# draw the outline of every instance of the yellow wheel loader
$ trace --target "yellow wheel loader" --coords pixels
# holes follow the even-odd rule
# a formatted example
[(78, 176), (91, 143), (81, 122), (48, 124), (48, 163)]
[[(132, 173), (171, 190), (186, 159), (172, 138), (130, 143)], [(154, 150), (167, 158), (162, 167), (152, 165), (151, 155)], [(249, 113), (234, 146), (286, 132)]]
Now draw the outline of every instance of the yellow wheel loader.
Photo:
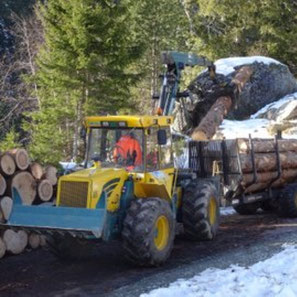
[(179, 172), (174, 166), (174, 159), (170, 127), (173, 117), (165, 116), (111, 116), (101, 117), (86, 117), (85, 124), (87, 131), (87, 154), (85, 164), (85, 169), (63, 176), (59, 179), (56, 206), (22, 205), (19, 195), (14, 189), (14, 206), (10, 217), (5, 224), (6, 227), (29, 229), (50, 235), (51, 239), (49, 243), (53, 246), (55, 252), (71, 255), (71, 249), (75, 248), (74, 240), (69, 247), (66, 243), (66, 239), (99, 239), (107, 242), (113, 239), (118, 239), (122, 242), (127, 258), (138, 264), (148, 266), (154, 266), (162, 264), (169, 256), (173, 246), (177, 223), (182, 223), (187, 237), (193, 240), (208, 240), (213, 239), (218, 229), (219, 211), (219, 191), (217, 179), (197, 179), (189, 172)]

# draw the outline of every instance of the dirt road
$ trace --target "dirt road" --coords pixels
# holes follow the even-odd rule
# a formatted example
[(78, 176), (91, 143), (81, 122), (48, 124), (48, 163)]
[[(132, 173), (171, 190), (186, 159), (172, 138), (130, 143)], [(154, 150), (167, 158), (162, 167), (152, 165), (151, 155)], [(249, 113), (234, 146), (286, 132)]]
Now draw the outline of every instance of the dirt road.
[(190, 277), (209, 267), (225, 268), (231, 264), (249, 265), (266, 258), (281, 249), (283, 243), (297, 243), (297, 219), (281, 219), (273, 214), (259, 214), (252, 216), (245, 217), (237, 215), (222, 217), (220, 231), (216, 240), (211, 242), (190, 242), (177, 237), (171, 258), (165, 266), (158, 268), (140, 268), (131, 266), (123, 259), (120, 246), (116, 243), (109, 245), (98, 245), (96, 255), (87, 260), (68, 263), (62, 263), (46, 250), (42, 250), (27, 252), (22, 255), (6, 257), (0, 261), (0, 296), (22, 297), (31, 296), (115, 296), (135, 296), (159, 286), (165, 286), (178, 278)]

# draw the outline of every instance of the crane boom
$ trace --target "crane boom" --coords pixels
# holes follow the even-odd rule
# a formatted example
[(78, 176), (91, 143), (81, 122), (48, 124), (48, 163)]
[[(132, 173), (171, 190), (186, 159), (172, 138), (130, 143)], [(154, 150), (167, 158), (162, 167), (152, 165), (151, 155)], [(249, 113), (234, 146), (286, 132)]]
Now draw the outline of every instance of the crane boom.
[(185, 67), (203, 66), (208, 67), (209, 72), (211, 77), (215, 78), (215, 65), (204, 57), (200, 57), (194, 54), (190, 53), (186, 53), (171, 51), (166, 51), (161, 54), (162, 65), (163, 64), (167, 66), (166, 71), (163, 76), (163, 80), (159, 99), (158, 112), (157, 110), (158, 115), (171, 115), (173, 111), (177, 98), (181, 97), (185, 97), (186, 93), (179, 93), (179, 85), (181, 77), (182, 72)]

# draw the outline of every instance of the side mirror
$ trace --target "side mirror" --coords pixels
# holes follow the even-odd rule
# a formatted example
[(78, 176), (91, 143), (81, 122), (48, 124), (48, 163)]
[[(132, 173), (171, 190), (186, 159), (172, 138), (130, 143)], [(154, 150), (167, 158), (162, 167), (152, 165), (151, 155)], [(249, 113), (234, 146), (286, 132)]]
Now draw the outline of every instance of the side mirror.
[(167, 137), (166, 130), (162, 129), (160, 129), (157, 134), (158, 142), (159, 145), (166, 145), (167, 143)]

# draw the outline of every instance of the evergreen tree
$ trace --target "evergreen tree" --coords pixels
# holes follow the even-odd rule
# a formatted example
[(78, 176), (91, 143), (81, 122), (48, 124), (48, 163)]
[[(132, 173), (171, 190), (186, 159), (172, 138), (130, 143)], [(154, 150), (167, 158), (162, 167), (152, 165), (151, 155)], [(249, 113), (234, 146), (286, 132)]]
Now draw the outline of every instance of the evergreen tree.
[[(111, 0), (78, 0), (74, 1), (60, 0), (50, 0), (41, 6), (40, 13), (45, 31), (45, 45), (40, 52), (38, 58), (39, 70), (37, 74), (38, 90), (38, 96), (41, 102), (41, 110), (32, 114), (32, 121), (30, 127), (33, 131), (31, 151), (35, 158), (45, 160), (45, 154), (53, 162), (57, 162), (62, 156), (76, 158), (78, 154), (79, 130), (84, 115), (111, 113), (116, 113), (122, 108), (132, 108), (134, 104), (129, 93), (129, 87), (137, 81), (138, 75), (129, 70), (141, 54), (141, 47), (136, 41), (135, 36), (131, 30), (134, 21), (128, 9), (130, 2), (123, 0), (117, 4)], [(51, 158), (51, 151), (56, 155)]]
[(144, 54), (138, 64), (138, 68), (143, 74), (143, 78), (134, 90), (135, 97), (141, 98), (141, 111), (145, 113), (151, 113), (153, 108), (151, 99), (153, 94), (159, 92), (159, 75), (161, 71), (161, 62), (160, 57), (162, 51), (170, 50), (183, 51), (187, 51), (191, 48), (190, 39), (190, 31), (188, 21), (182, 5), (179, 0), (146, 0), (135, 3), (134, 12), (136, 16), (137, 24), (135, 31), (137, 38), (142, 41), (146, 49)]
[(212, 0), (196, 0), (192, 7), (195, 7), (196, 13), (192, 18), (194, 24), (198, 47), (203, 52), (213, 58), (225, 57), (237, 55), (266, 55), (280, 60), (290, 66), (292, 71), (297, 73), (297, 58), (294, 53), (297, 43), (297, 24), (296, 20), (297, 8), (295, 1), (285, 0), (268, 0), (258, 1), (254, 0), (248, 1), (239, 0), (239, 1), (224, 0), (220, 1)]

